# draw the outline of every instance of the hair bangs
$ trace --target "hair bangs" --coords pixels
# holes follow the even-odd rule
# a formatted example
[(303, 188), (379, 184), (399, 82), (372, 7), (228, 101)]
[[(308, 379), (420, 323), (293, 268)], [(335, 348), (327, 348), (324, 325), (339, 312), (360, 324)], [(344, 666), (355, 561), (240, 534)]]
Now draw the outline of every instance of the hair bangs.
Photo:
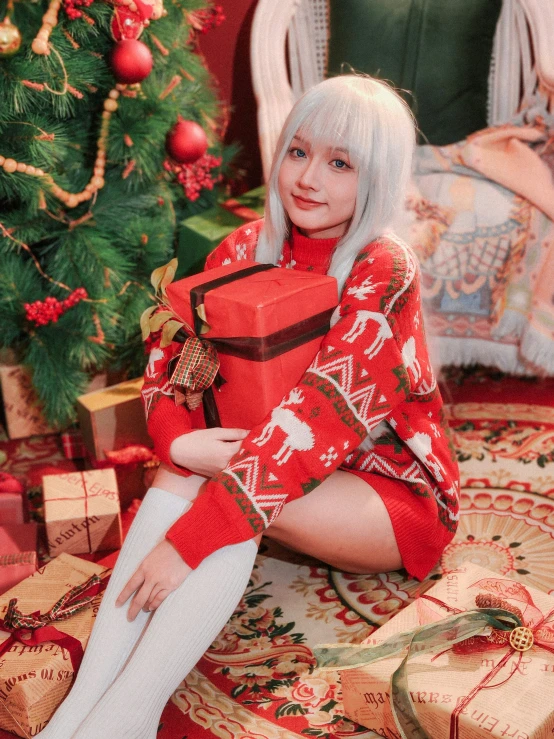
[(347, 154), (352, 165), (358, 167), (368, 161), (369, 155), (367, 148), (371, 143), (366, 134), (366, 125), (360, 121), (358, 107), (355, 99), (344, 99), (338, 95), (321, 95), (314, 106), (309, 109), (305, 118), (300, 122), (297, 130), (292, 133), (292, 138), (296, 135), (309, 142), (332, 149), (343, 149)]

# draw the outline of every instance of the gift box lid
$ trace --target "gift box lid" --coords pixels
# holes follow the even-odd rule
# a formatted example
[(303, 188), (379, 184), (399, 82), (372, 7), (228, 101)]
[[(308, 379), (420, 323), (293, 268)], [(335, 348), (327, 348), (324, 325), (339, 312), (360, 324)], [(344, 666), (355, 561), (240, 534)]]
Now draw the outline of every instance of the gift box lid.
[(77, 402), (91, 412), (98, 411), (113, 406), (140, 398), (140, 394), (143, 382), (143, 377), (130, 380), (105, 388), (81, 395), (77, 398)]
[[(236, 336), (238, 323), (248, 327), (248, 336), (262, 337), (312, 317), (337, 305), (338, 301), (338, 286), (334, 277), (297, 270), (291, 270), (272, 267), (265, 271), (247, 275), (234, 281), (209, 289), (203, 297), (206, 319), (209, 329), (205, 334), (205, 338), (217, 337), (226, 338)], [(203, 292), (212, 282), (231, 275), (238, 275), (243, 271), (259, 265), (255, 261), (241, 260), (174, 282), (166, 287), (166, 293), (172, 309), (190, 327), (194, 321), (189, 297), (192, 289), (201, 287)]]

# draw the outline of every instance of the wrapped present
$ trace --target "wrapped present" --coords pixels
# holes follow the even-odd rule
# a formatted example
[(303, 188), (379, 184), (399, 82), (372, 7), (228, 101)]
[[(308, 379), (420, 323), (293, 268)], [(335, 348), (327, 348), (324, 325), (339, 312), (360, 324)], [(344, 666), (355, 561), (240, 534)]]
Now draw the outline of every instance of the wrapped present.
[[(28, 368), (16, 362), (13, 354), (2, 354), (2, 361), (0, 365), (0, 387), (3, 401), (7, 435), (11, 439), (25, 438), (30, 436), (54, 433), (56, 430), (46, 422)], [(105, 386), (106, 382), (106, 374), (97, 374), (90, 382), (89, 391)]]
[(113, 468), (103, 469), (43, 476), (44, 514), (49, 551), (51, 556), (55, 556), (63, 552), (76, 553), (88, 553), (119, 548), (122, 540), (121, 535), (120, 508), (116, 478)]
[(359, 645), (320, 645), (314, 649), (320, 669), (340, 670), (345, 715), (388, 739), (405, 739), (409, 737), (440, 739), (479, 739), (483, 737), (510, 737), (514, 739), (546, 739), (554, 734), (554, 597), (472, 564), (468, 563), (451, 572)]
[(36, 736), (47, 724), (52, 715), (67, 693), (82, 658), (100, 602), (103, 585), (102, 579), (109, 571), (104, 567), (64, 553), (0, 597), (0, 661), (2, 665), (0, 677), (0, 728), (22, 737)]
[(24, 551), (5, 553), (0, 549), (0, 594), (4, 593), (12, 588), (23, 580), (34, 574), (38, 566), (38, 557), (36, 551)]
[(262, 421), (300, 379), (319, 349), (323, 335), (329, 330), (330, 319), (338, 301), (337, 283), (335, 278), (303, 271), (287, 270), (243, 260), (168, 284), (165, 289), (171, 312), (178, 319), (167, 324), (173, 331), (181, 320), (184, 324), (173, 338), (183, 342), (183, 348), (171, 371), (171, 381), (177, 390), (176, 398), (192, 409), (202, 400), (207, 425), (245, 428), (249, 429)]
[(179, 238), (176, 255), (179, 261), (178, 278), (202, 271), (207, 256), (218, 244), (238, 227), (246, 222), (257, 220), (263, 216), (266, 190), (264, 185), (234, 199), (228, 200), (199, 214), (190, 217), (181, 222), (179, 230)]
[(25, 491), (21, 482), (15, 477), (8, 473), (0, 472), (0, 525), (10, 525), (22, 524), (25, 518), (24, 509), (24, 497)]
[(8, 590), (24, 579), (32, 575), (37, 570), (37, 538), (38, 528), (35, 523), (0, 526), (0, 594)]
[(24, 503), (22, 494), (14, 492), (4, 492), (0, 491), (0, 525), (17, 524), (22, 524), (24, 521)]
[(28, 370), (20, 364), (0, 364), (0, 382), (6, 422), (6, 430), (10, 439), (24, 438), (34, 435), (44, 435), (55, 431), (44, 419), (41, 407)]
[(78, 429), (68, 429), (60, 434), (60, 438), (62, 445), (64, 456), (69, 460), (85, 458), (87, 454), (83, 439), (82, 432)]
[(153, 446), (148, 434), (141, 396), (142, 378), (136, 378), (113, 386), (80, 396), (77, 402), (77, 410), (80, 427), (87, 452), (94, 458), (101, 461), (106, 460), (106, 452), (117, 450), (133, 445)]
[(17, 524), (0, 525), (0, 554), (4, 554), (29, 551), (36, 551), (37, 547), (37, 542), (38, 528), (36, 523), (23, 523)]
[(110, 466), (115, 470), (118, 488), (121, 510), (124, 511), (133, 501), (142, 499), (150, 486), (154, 475), (158, 468), (160, 463), (152, 450), (142, 445), (133, 445), (119, 450), (106, 452), (106, 459), (101, 461), (91, 457), (87, 457), (87, 465), (93, 469), (102, 469)]

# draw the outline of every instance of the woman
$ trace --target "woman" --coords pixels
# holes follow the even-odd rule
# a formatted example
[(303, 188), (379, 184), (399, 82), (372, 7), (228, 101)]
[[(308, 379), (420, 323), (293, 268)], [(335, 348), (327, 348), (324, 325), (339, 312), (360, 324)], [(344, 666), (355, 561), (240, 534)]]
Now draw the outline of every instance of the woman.
[[(150, 432), (163, 463), (129, 533), (104, 598), (76, 684), (41, 737), (92, 739), (108, 736), (154, 739), (163, 706), (230, 617), (247, 584), (262, 532), (282, 543), (346, 571), (371, 574), (404, 567), (416, 578), (425, 578), (454, 534), (457, 526), (459, 479), (442, 416), (442, 403), (430, 365), (421, 316), (418, 267), (409, 248), (388, 231), (403, 198), (410, 171), (415, 136), (412, 116), (402, 100), (384, 83), (366, 77), (351, 75), (329, 79), (312, 88), (294, 105), (281, 134), (270, 177), (265, 220), (239, 228), (208, 257), (207, 268), (243, 258), (335, 275), (342, 298), (322, 347), (299, 383), (282, 402), (311, 427), (312, 449), (292, 452), (286, 462), (276, 453), (283, 439), (263, 437), (264, 422), (250, 431), (238, 429), (192, 430), (186, 408), (175, 404), (166, 366), (178, 345), (153, 353), (143, 390)], [(272, 480), (272, 507), (268, 507), (263, 480)]]

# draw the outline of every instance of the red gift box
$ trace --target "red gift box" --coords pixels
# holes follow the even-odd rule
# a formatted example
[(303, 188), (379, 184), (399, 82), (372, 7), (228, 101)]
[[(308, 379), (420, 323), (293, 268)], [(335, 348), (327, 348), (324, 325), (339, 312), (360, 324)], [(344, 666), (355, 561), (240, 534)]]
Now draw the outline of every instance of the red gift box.
[(69, 429), (61, 433), (61, 441), (65, 458), (72, 460), (73, 459), (81, 459), (87, 456), (82, 433), (77, 429)]
[(0, 525), (22, 524), (24, 522), (23, 493), (11, 492), (4, 492), (0, 491)]
[(0, 525), (0, 555), (30, 551), (35, 551), (37, 547), (37, 535), (38, 531), (36, 523), (25, 523), (27, 524), (9, 525)]
[[(223, 384), (214, 383), (214, 392), (219, 419), (207, 424), (249, 429), (263, 421), (266, 416), (298, 382), (318, 351), (322, 338), (329, 329), (331, 314), (339, 302), (336, 278), (303, 271), (290, 270), (243, 260), (180, 280), (166, 287), (166, 293), (172, 312), (194, 330), (198, 337), (216, 347), (220, 362), (219, 378), (223, 380)], [(181, 330), (175, 339), (186, 338)]]

